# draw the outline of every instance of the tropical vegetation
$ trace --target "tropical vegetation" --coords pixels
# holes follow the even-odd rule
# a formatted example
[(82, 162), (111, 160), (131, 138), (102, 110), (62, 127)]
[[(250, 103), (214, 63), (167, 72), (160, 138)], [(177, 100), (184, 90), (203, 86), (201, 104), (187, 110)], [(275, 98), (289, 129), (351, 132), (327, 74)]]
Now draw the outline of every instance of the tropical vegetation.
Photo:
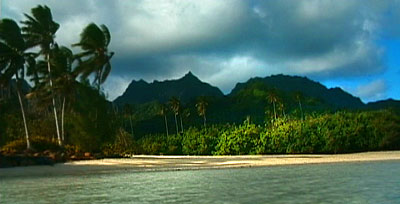
[[(290, 83), (285, 83), (286, 87), (272, 87), (268, 83), (276, 82), (276, 78), (264, 79), (253, 79), (245, 84), (238, 84), (229, 96), (224, 96), (218, 89), (200, 81), (190, 71), (182, 80), (165, 82), (171, 89), (163, 87), (163, 82), (146, 83), (142, 81), (134, 83), (139, 86), (146, 86), (161, 98), (157, 100), (136, 98), (132, 104), (125, 98), (116, 99), (117, 103), (108, 102), (101, 86), (106, 80), (112, 69), (111, 59), (115, 53), (109, 50), (111, 40), (111, 33), (105, 25), (97, 25), (91, 22), (80, 34), (80, 41), (70, 46), (80, 49), (78, 53), (74, 53), (68, 46), (57, 44), (56, 35), (60, 25), (53, 18), (50, 8), (39, 5), (31, 10), (31, 14), (25, 14), (26, 19), (19, 24), (11, 19), (0, 19), (0, 154), (28, 154), (53, 151), (66, 159), (71, 159), (86, 152), (103, 156), (121, 156), (135, 154), (225, 155), (296, 153), (341, 153), (367, 151), (400, 149), (400, 115), (398, 109), (379, 109), (370, 110), (358, 108), (363, 105), (361, 101), (339, 90), (326, 90), (322, 85), (309, 82), (303, 90), (297, 90), (305, 79), (293, 78), (298, 83), (290, 88)], [(355, 109), (345, 109), (346, 99), (351, 100)], [(194, 91), (178, 91), (182, 84)], [(279, 76), (277, 77), (288, 81), (287, 77)], [(335, 94), (339, 93), (340, 97), (336, 98)], [(138, 91), (136, 87), (130, 89)]]

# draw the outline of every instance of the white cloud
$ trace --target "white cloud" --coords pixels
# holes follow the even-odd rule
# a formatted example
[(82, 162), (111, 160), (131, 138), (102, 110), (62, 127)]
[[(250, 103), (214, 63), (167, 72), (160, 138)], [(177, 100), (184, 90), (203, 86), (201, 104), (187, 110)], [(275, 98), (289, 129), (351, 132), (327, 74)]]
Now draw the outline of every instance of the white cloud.
[(105, 86), (112, 96), (121, 94), (114, 84), (119, 79), (123, 80), (122, 85), (126, 86), (127, 81), (133, 77), (159, 80), (181, 76), (190, 69), (203, 80), (209, 82), (227, 92), (239, 81), (244, 81), (251, 77), (280, 73), (306, 75), (315, 79), (342, 78), (375, 74), (383, 71), (386, 67), (382, 61), (385, 51), (376, 43), (379, 36), (387, 30), (393, 35), (396, 31), (391, 31), (385, 23), (390, 22), (392, 27), (400, 27), (393, 19), (399, 16), (399, 0), (380, 1), (336, 0), (282, 0), (278, 1), (212, 0), (193, 1), (181, 0), (158, 1), (148, 0), (129, 1), (125, 0), (70, 0), (66, 1), (46, 0), (2, 0), (6, 16), (19, 19), (23, 18), (22, 13), (29, 13), (31, 8), (39, 4), (47, 4), (52, 10), (54, 19), (62, 25), (56, 37), (59, 43), (67, 46), (78, 41), (81, 30), (90, 22), (108, 25), (112, 35), (111, 49), (117, 53), (113, 59), (114, 68)]
[(366, 74), (377, 73), (384, 70), (384, 68), (381, 62), (384, 50), (371, 43), (371, 41), (361, 36), (358, 40), (356, 40), (349, 45), (343, 46), (338, 46), (332, 51), (323, 54), (295, 60), (291, 61), (286, 64), (288, 72), (293, 74), (310, 75), (316, 75), (322, 78), (336, 77), (357, 76), (362, 76)]
[(238, 0), (226, 1), (216, 1), (212, 0), (194, 1), (179, 0), (171, 1), (160, 1), (156, 2), (148, 0), (136, 4), (129, 1), (117, 1), (117, 11), (124, 14), (121, 24), (122, 25), (117, 32), (117, 41), (124, 46), (124, 50), (128, 50), (134, 53), (149, 53), (154, 52), (167, 51), (181, 47), (194, 46), (219, 39), (223, 35), (225, 37), (231, 34), (241, 22), (244, 17), (246, 7), (243, 2)]
[(113, 100), (117, 97), (119, 96), (125, 91), (132, 79), (130, 79), (118, 76), (110, 76), (107, 80), (107, 84), (106, 82), (103, 86), (103, 88), (106, 92), (106, 95), (109, 100)]
[(363, 85), (358, 86), (355, 92), (355, 94), (363, 99), (367, 102), (372, 101), (381, 100), (385, 98), (386, 97), (387, 87), (385, 80), (379, 79)]

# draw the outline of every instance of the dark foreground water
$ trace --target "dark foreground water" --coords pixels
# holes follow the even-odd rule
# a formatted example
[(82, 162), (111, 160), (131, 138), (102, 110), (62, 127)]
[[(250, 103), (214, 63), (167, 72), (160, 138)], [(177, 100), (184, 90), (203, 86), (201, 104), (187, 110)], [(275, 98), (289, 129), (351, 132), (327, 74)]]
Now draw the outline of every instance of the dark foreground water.
[[(10, 203), (15, 204), (32, 203), (77, 203), (81, 204), (90, 203), (375, 203), (400, 203), (400, 161), (389, 161), (385, 162), (376, 162), (341, 164), (330, 164), (230, 169), (208, 170), (141, 172), (130, 169), (120, 169), (108, 172), (90, 171), (90, 168), (83, 171), (72, 173), (64, 172), (57, 174), (57, 170), (46, 175), (37, 176), (0, 176), (0, 203)], [(24, 167), (28, 169), (32, 167)]]

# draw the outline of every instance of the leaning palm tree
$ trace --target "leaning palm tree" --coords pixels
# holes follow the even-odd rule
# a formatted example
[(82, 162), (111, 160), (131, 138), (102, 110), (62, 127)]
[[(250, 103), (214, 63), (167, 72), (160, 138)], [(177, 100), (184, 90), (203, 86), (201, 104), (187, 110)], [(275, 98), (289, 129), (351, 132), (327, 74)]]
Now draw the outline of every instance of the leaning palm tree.
[(28, 48), (24, 39), (22, 35), (20, 27), (18, 26), (16, 22), (10, 19), (2, 19), (0, 22), (0, 81), (8, 83), (14, 75), (15, 76), (16, 84), (16, 89), (21, 110), (25, 132), (26, 141), (27, 149), (31, 148), (26, 119), (24, 107), (22, 100), (21, 93), (21, 84), (24, 79), (25, 73), (25, 67), (28, 62), (34, 62), (35, 54), (26, 52)]
[(175, 97), (171, 97), (170, 102), (169, 100), (169, 104), (171, 108), (171, 109), (173, 112), (175, 117), (176, 131), (177, 135), (179, 132), (177, 118), (178, 114), (179, 115), (181, 107), (180, 105), (180, 101), (179, 99)]
[(204, 128), (206, 128), (206, 111), (208, 104), (204, 97), (202, 97), (197, 101), (196, 105), (197, 111), (200, 117), (203, 117), (203, 120)]
[(81, 78), (85, 79), (89, 77), (89, 75), (94, 74), (94, 85), (95, 83), (100, 94), (100, 85), (104, 83), (109, 74), (111, 70), (111, 65), (110, 61), (115, 52), (109, 52), (108, 49), (111, 39), (110, 33), (108, 29), (105, 25), (101, 25), (100, 27), (93, 23), (86, 26), (80, 35), (80, 41), (72, 46), (77, 46), (81, 48), (82, 52), (76, 55), (79, 59), (79, 64), (76, 69), (76, 73), (81, 75)]
[(165, 126), (166, 130), (166, 134), (168, 138), (168, 128), (167, 115), (168, 109), (166, 105), (162, 104), (161, 103), (160, 111), (160, 115), (164, 117)]
[[(48, 76), (50, 88), (51, 92), (53, 88), (52, 70), (50, 61), (52, 48), (55, 46), (55, 35), (60, 26), (60, 25), (53, 20), (52, 14), (50, 8), (43, 6), (39, 5), (36, 7), (31, 9), (32, 16), (24, 14), (27, 19), (28, 20), (22, 21), (23, 26), (22, 29), (25, 38), (29, 47), (33, 47), (40, 46), (40, 52), (44, 57), (45, 61), (47, 62)], [(57, 113), (55, 98), (52, 96), (52, 102), (58, 140), (60, 147), (62, 144)]]
[(275, 121), (277, 118), (276, 108), (276, 104), (278, 101), (278, 96), (275, 90), (272, 90), (268, 92), (268, 94), (267, 98), (269, 102), (273, 104), (274, 116)]

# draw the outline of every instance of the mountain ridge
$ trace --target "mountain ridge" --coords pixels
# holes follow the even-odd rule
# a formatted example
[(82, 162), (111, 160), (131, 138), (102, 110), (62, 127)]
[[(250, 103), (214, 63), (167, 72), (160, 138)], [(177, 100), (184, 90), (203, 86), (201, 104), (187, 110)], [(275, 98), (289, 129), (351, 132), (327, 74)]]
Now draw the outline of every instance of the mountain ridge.
[(392, 106), (399, 107), (400, 101), (391, 99), (382, 100), (374, 102), (366, 103), (362, 102), (360, 98), (353, 95), (338, 87), (328, 88), (319, 82), (315, 81), (303, 76), (293, 76), (280, 74), (263, 77), (252, 77), (245, 82), (237, 83), (230, 93), (225, 94), (217, 87), (202, 81), (190, 71), (182, 77), (177, 79), (169, 79), (162, 81), (155, 80), (149, 83), (141, 79), (132, 81), (122, 95), (117, 97), (113, 102), (118, 105), (129, 104), (142, 104), (157, 101), (161, 103), (166, 103), (173, 96), (179, 98), (182, 103), (187, 103), (195, 99), (200, 96), (209, 96), (219, 98), (233, 97), (252, 85), (259, 83), (266, 89), (275, 89), (288, 95), (292, 95), (299, 92), (306, 97), (313, 98), (320, 103), (327, 104), (335, 109), (366, 109), (364, 108), (375, 109), (381, 107), (390, 107)]
[(262, 78), (260, 77), (255, 77), (250, 79), (244, 83), (238, 83), (234, 88), (229, 95), (233, 95), (237, 93), (241, 89), (250, 84), (255, 83), (262, 83), (270, 88), (280, 90), (280, 91), (292, 93), (299, 92), (307, 96), (320, 99), (326, 103), (331, 104), (340, 108), (359, 108), (365, 105), (360, 98), (354, 96), (338, 87), (332, 88), (328, 88), (320, 83), (307, 78), (308, 77), (292, 76), (279, 74), (277, 75), (273, 75)]
[(158, 101), (164, 103), (168, 101), (171, 97), (176, 97), (180, 99), (184, 104), (194, 99), (199, 96), (204, 96), (223, 97), (224, 95), (220, 89), (202, 81), (197, 78), (192, 72), (189, 72), (182, 77), (178, 79), (167, 80), (161, 81), (154, 80), (153, 82), (149, 83), (142, 79), (138, 81), (134, 80), (131, 82), (123, 94), (115, 99), (114, 103), (122, 105), (126, 103), (133, 104), (140, 104), (149, 102), (154, 101)]

